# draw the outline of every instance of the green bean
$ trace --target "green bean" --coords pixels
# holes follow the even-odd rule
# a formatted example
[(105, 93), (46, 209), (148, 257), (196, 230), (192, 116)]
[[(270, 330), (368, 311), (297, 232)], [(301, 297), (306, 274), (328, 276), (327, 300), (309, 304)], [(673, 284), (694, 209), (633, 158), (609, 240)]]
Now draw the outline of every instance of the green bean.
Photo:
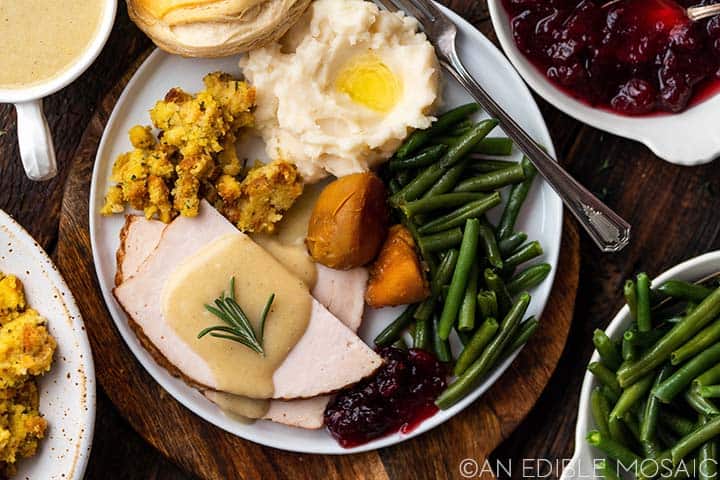
[(622, 419), (626, 413), (644, 398), (645, 394), (651, 389), (654, 379), (654, 375), (648, 375), (648, 376), (640, 380), (622, 391), (620, 398), (612, 410), (610, 417)]
[(475, 327), (475, 322), (477, 302), (477, 297), (479, 271), (478, 262), (473, 262), (464, 294), (458, 315), (458, 325), (457, 327), (459, 331), (472, 331)]
[(411, 218), (418, 214), (432, 212), (439, 210), (453, 208), (465, 205), (470, 202), (482, 199), (487, 198), (487, 194), (481, 193), (447, 193), (433, 196), (405, 203), (400, 204), (400, 208), (406, 217)]
[(375, 338), (374, 343), (379, 346), (385, 346), (391, 344), (401, 336), (404, 331), (413, 319), (413, 316), (418, 305), (409, 305), (398, 318), (392, 322)]
[[(652, 395), (651, 395), (646, 402), (642, 417), (641, 428), (641, 440), (644, 442), (652, 441), (655, 435), (660, 407), (660, 402), (658, 398)], [(653, 383), (653, 387), (658, 385), (671, 375), (672, 368), (668, 366), (664, 366), (657, 375)]]
[(499, 137), (489, 137), (482, 140), (473, 150), (473, 152), (484, 155), (499, 156), (509, 156), (512, 152), (513, 143), (511, 139)]
[(616, 378), (614, 373), (603, 364), (599, 362), (592, 362), (588, 367), (588, 369), (596, 378), (599, 382), (607, 386), (615, 395), (621, 396), (622, 390)]
[(455, 192), (485, 192), (495, 190), (511, 184), (515, 184), (524, 180), (524, 172), (521, 165), (514, 165), (504, 169), (486, 173), (468, 179), (458, 184), (455, 188)]
[(623, 422), (627, 428), (631, 433), (635, 442), (639, 445), (641, 441), (640, 436), (640, 426), (636, 417), (628, 412), (623, 418)]
[(447, 340), (449, 336), (458, 314), (463, 296), (467, 287), (469, 276), (476, 258), (479, 240), (479, 232), (480, 222), (476, 219), (468, 219), (465, 224), (464, 232), (457, 263), (450, 284), (450, 289), (444, 303), (440, 317), (438, 333), (441, 339)]
[(458, 377), (463, 374), (472, 363), (479, 357), (483, 350), (492, 339), (499, 329), (499, 323), (493, 318), (487, 318), (473, 335), (469, 342), (465, 346), (458, 358), (454, 367), (453, 374)]
[(498, 316), (498, 308), (497, 297), (494, 291), (480, 291), (477, 296), (477, 304), (483, 319), (494, 318)]
[(436, 143), (448, 146), (452, 145), (457, 142), (458, 136), (451, 135), (447, 134), (448, 135), (441, 135), (433, 138), (433, 143)]
[(652, 324), (650, 308), (650, 280), (646, 273), (639, 273), (636, 280), (637, 290), (637, 318), (638, 330), (641, 332), (646, 332), (652, 330)]
[(456, 331), (457, 334), (460, 340), (463, 347), (465, 347), (468, 345), (472, 338), (472, 334), (469, 332)]
[(606, 459), (600, 459), (595, 465), (598, 472), (605, 480), (622, 480), (616, 468), (611, 467), (609, 463)]
[(409, 170), (404, 170), (397, 173), (395, 177), (400, 185), (403, 186), (407, 185), (416, 175), (416, 172), (413, 170), (407, 169)]
[(677, 463), (703, 444), (711, 440), (720, 434), (720, 417), (716, 417), (711, 419), (706, 423), (688, 435), (684, 436), (671, 450), (673, 463)]
[(698, 387), (697, 392), (704, 398), (720, 398), (720, 385), (710, 385), (708, 386), (704, 386)]
[(439, 333), (439, 328), (438, 319), (436, 316), (433, 320), (433, 349), (438, 360), (439, 361), (445, 363), (452, 361), (452, 356), (449, 341), (445, 339), (440, 338)]
[(720, 412), (713, 402), (700, 396), (695, 390), (690, 389), (685, 392), (684, 397), (686, 401), (697, 413), (705, 415), (720, 415)]
[(504, 264), (503, 263), (502, 257), (497, 244), (495, 233), (493, 229), (484, 217), (480, 223), (480, 231), (479, 229), (480, 240), (488, 262), (493, 267), (499, 270), (502, 270)]
[(519, 247), (526, 241), (528, 237), (526, 233), (522, 232), (514, 232), (506, 237), (498, 241), (498, 246), (502, 255), (507, 256), (509, 255)]
[(501, 198), (499, 192), (496, 192), (484, 198), (469, 203), (452, 212), (438, 218), (425, 224), (418, 228), (419, 234), (427, 234), (439, 232), (463, 225), (467, 219), (478, 218), (490, 209), (501, 203)]
[(453, 129), (448, 134), (453, 137), (457, 137), (462, 135), (476, 124), (469, 118), (455, 125)]
[(621, 351), (623, 360), (627, 362), (634, 362), (637, 358), (637, 350), (633, 344), (628, 341), (623, 337), (621, 345)]
[[(418, 245), (421, 257), (425, 264), (431, 276), (434, 275), (437, 268), (436, 259), (434, 255), (430, 252), (423, 251), (423, 245)], [(412, 220), (402, 217), (402, 223), (410, 232), (416, 244), (420, 236), (420, 235), (416, 226)]]
[[(712, 439), (703, 444), (698, 452), (698, 461), (699, 465), (698, 472), (698, 480), (717, 480), (718, 476), (718, 462), (717, 441), (716, 439)], [(709, 422), (709, 418), (705, 416), (701, 416), (700, 420), (703, 425), (707, 424)]]
[(619, 399), (620, 395), (620, 391), (615, 391), (611, 388), (606, 385), (602, 384), (600, 387), (603, 393), (612, 405), (614, 405)]
[(446, 251), (447, 249), (459, 246), (462, 240), (463, 233), (461, 227), (455, 227), (455, 228), (434, 234), (419, 237), (417, 241), (424, 246), (425, 251), (430, 252)]
[(538, 320), (533, 316), (521, 323), (520, 328), (512, 343), (507, 348), (506, 346), (505, 354), (509, 355), (510, 354), (525, 344), (533, 335), (539, 326)]
[(670, 377), (653, 389), (653, 394), (665, 403), (669, 402), (677, 395), (690, 385), (693, 379), (720, 361), (720, 343), (717, 343), (695, 357), (680, 368)]
[(710, 346), (720, 340), (720, 320), (716, 320), (715, 322), (706, 327), (698, 333), (686, 343), (674, 351), (671, 355), (671, 361), (673, 365), (677, 365), (696, 355)]
[(435, 294), (439, 294), (442, 287), (450, 282), (459, 258), (459, 251), (456, 249), (450, 249), (445, 254), (435, 275), (431, 281), (431, 291)]
[(504, 160), (486, 159), (478, 159), (471, 157), (471, 160), (475, 160), (468, 163), (468, 169), (474, 173), (480, 173), (478, 174), (493, 172), (507, 168), (518, 164), (516, 162)]
[(669, 411), (664, 411), (661, 420), (662, 424), (666, 426), (675, 433), (681, 436), (684, 436), (694, 431), (697, 425), (693, 421)]
[(442, 409), (447, 409), (456, 403), (470, 392), (475, 386), (477, 381), (491, 369), (500, 355), (511, 339), (511, 335), (519, 323), (526, 311), (530, 301), (530, 295), (522, 292), (502, 322), (499, 332), (486, 347), (478, 359), (473, 362), (468, 369), (442, 392), (435, 403)]
[(598, 386), (592, 391), (591, 398), (591, 411), (596, 427), (603, 435), (608, 436), (610, 435), (609, 425), (610, 407), (609, 402)]
[(693, 380), (693, 388), (698, 388), (704, 386), (716, 384), (720, 382), (720, 363), (706, 371)]
[(391, 178), (388, 183), (389, 190), (392, 195), (393, 195), (399, 191), (400, 191), (402, 187), (396, 178)]
[(703, 301), (693, 312), (686, 316), (682, 322), (677, 324), (635, 363), (620, 368), (618, 372), (618, 380), (623, 387), (630, 385), (654, 369), (669, 358), (672, 352), (689, 338), (700, 330), (720, 313), (720, 288), (718, 288)]
[(639, 332), (636, 330), (627, 330), (623, 335), (623, 340), (629, 342), (632, 346), (644, 348), (653, 345), (670, 330), (667, 329), (656, 328), (648, 332)]
[(414, 314), (415, 320), (429, 321), (435, 309), (435, 306), (440, 295), (442, 287), (450, 281), (457, 263), (459, 254), (458, 250), (452, 249), (446, 253), (431, 282), (431, 296), (420, 304)]
[[(497, 121), (493, 120), (486, 120), (474, 127), (466, 134), (460, 137), (456, 143), (450, 147), (440, 160), (426, 167), (420, 174), (401, 190), (391, 197), (391, 203), (398, 205), (404, 201), (411, 201), (420, 197), (436, 183), (449, 169), (462, 160), (469, 151), (497, 125)], [(396, 157), (401, 158), (405, 158), (398, 155), (396, 152)]]
[(398, 149), (395, 156), (402, 159), (407, 157), (414, 152), (418, 150), (428, 143), (432, 137), (446, 132), (476, 111), (479, 107), (476, 103), (471, 103), (453, 109), (441, 115), (428, 129), (422, 130), (417, 130), (410, 135)]
[(497, 229), (498, 233), (498, 239), (501, 240), (511, 235), (523, 204), (525, 201), (534, 181), (537, 171), (526, 156), (521, 162), (524, 172), (525, 179), (520, 183), (512, 187), (507, 202)]
[(506, 269), (517, 267), (517, 266), (543, 254), (543, 249), (538, 241), (533, 241), (521, 247), (508, 257), (504, 261)]
[(423, 194), (422, 198), (428, 198), (450, 192), (455, 188), (462, 177), (463, 177), (468, 165), (468, 159), (463, 159), (451, 167)]
[(622, 362), (622, 358), (615, 345), (611, 339), (607, 336), (605, 332), (599, 329), (596, 329), (593, 334), (593, 343), (599, 354), (603, 362), (610, 370), (615, 371), (617, 370)]
[(512, 296), (520, 292), (520, 291), (529, 290), (542, 283), (549, 274), (551, 270), (551, 265), (547, 263), (534, 265), (529, 267), (523, 271), (514, 275), (507, 284), (508, 291)]
[(669, 280), (660, 285), (656, 290), (657, 292), (670, 297), (682, 300), (690, 301), (698, 303), (703, 301), (706, 297), (712, 293), (712, 289), (704, 286), (677, 280)]
[(642, 459), (636, 454), (628, 448), (598, 431), (592, 431), (588, 434), (587, 439), (591, 446), (593, 446), (604, 452), (607, 456), (619, 462), (623, 467), (628, 468), (634, 465), (639, 465)]
[(405, 338), (399, 337), (396, 341), (392, 343), (392, 347), (403, 350), (407, 350), (408, 348), (407, 344), (404, 339)]
[(388, 163), (388, 169), (392, 172), (396, 172), (416, 168), (425, 167), (435, 162), (447, 150), (447, 146), (441, 144), (429, 147), (423, 150), (417, 155), (410, 158), (406, 158), (402, 159), (398, 158), (392, 158)]
[(429, 321), (432, 316), (434, 312), (437, 301), (438, 295), (432, 294), (431, 296), (420, 303), (413, 316), (415, 320), (420, 321)]
[(484, 277), (485, 283), (489, 290), (493, 291), (496, 297), (498, 308), (498, 312), (500, 316), (504, 316), (508, 311), (512, 304), (512, 299), (502, 279), (490, 268), (484, 270)]
[(431, 324), (430, 320), (417, 320), (415, 325), (416, 325), (413, 341), (413, 348), (429, 351), (431, 342), (430, 343), (430, 338), (432, 334), (431, 329)]
[(624, 293), (625, 299), (630, 311), (631, 318), (634, 322), (637, 320), (637, 290), (635, 282), (632, 280), (627, 280), (624, 285)]
[(663, 449), (658, 440), (654, 439), (653, 440), (641, 442), (641, 447), (644, 454), (647, 459), (654, 459), (658, 457), (661, 453)]

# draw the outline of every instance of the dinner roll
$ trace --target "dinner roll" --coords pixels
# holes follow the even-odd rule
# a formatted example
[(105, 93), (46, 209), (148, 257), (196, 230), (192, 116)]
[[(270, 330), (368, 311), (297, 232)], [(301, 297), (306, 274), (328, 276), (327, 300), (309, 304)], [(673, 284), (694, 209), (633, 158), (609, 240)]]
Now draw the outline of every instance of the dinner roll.
[(226, 56), (253, 49), (277, 40), (295, 23), (310, 4), (311, 0), (127, 0), (129, 14), (132, 20), (162, 49), (172, 53), (193, 57), (217, 57)]

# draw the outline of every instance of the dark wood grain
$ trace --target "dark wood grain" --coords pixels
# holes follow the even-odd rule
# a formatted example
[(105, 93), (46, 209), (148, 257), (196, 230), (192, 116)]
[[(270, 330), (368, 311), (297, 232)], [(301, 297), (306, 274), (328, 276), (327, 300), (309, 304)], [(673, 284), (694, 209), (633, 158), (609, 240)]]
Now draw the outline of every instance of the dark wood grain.
[[(495, 453), (493, 459), (519, 464), (523, 458), (567, 459), (571, 456), (579, 388), (591, 350), (590, 336), (593, 329), (607, 324), (622, 303), (617, 291), (625, 277), (641, 269), (655, 274), (682, 260), (720, 247), (720, 169), (717, 164), (693, 168), (683, 168), (663, 163), (642, 145), (582, 125), (538, 99), (563, 165), (633, 223), (633, 240), (628, 250), (618, 255), (600, 255), (586, 237), (581, 237), (581, 270), (576, 312), (569, 340), (559, 366), (536, 406), (525, 421)], [(22, 172), (16, 144), (14, 110), (9, 106), (0, 106), (0, 140), (0, 207), (15, 216), (51, 254), (55, 254), (61, 203), (64, 186), (82, 136), (96, 106), (150, 43), (129, 21), (122, 3), (110, 41), (92, 68), (72, 85), (44, 102), (58, 152), (60, 175), (52, 182), (36, 183), (28, 181)], [(152, 449), (134, 432), (100, 389), (95, 439), (87, 479), (191, 479)], [(494, 41), (495, 36), (489, 23), (485, 0), (452, 0), (447, 3)], [(382, 459), (401, 478), (408, 478), (403, 469), (407, 457), (391, 452)], [(522, 472), (514, 468), (512, 477), (521, 478)], [(554, 468), (549, 478), (555, 478), (558, 470)]]
[[(510, 369), (485, 396), (466, 411), (429, 433), (395, 447), (353, 456), (319, 456), (294, 454), (260, 446), (233, 436), (201, 420), (167, 395), (142, 368), (124, 344), (114, 326), (98, 293), (88, 239), (88, 210), (89, 182), (98, 142), (109, 114), (134, 69), (127, 74), (100, 103), (83, 136), (67, 179), (60, 224), (57, 261), (77, 299), (86, 324), (95, 359), (98, 380), (114, 404), (136, 430), (157, 449), (187, 470), (205, 479), (228, 478), (317, 478), (397, 478), (410, 474), (415, 478), (455, 478), (461, 459), (468, 458), (482, 460), (511, 433), (533, 406), (553, 372), (564, 347), (572, 316), (578, 275), (579, 245), (576, 227), (569, 221), (565, 224), (562, 256), (552, 294), (542, 320), (544, 328), (535, 336)], [(145, 57), (141, 56), (135, 66)]]

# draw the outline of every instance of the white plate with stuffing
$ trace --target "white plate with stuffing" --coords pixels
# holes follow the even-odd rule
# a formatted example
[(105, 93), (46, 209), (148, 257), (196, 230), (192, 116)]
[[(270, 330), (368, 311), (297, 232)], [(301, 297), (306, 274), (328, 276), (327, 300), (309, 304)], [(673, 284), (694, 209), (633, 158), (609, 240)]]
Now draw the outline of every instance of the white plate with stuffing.
[(46, 319), (47, 328), (57, 344), (50, 370), (37, 378), (39, 397), (39, 412), (47, 422), (45, 438), (41, 439), (36, 456), (17, 460), (18, 471), (13, 478), (30, 479), (66, 480), (83, 478), (92, 443), (95, 414), (95, 381), (93, 359), (82, 319), (71, 292), (55, 266), (39, 245), (17, 222), (4, 212), (0, 211), (0, 270), (3, 274), (16, 276), (23, 286), (27, 306)]
[[(325, 429), (304, 430), (262, 420), (249, 424), (231, 418), (196, 390), (172, 375), (154, 360), (135, 335), (124, 312), (113, 295), (116, 269), (116, 252), (119, 246), (119, 234), (125, 220), (122, 215), (102, 216), (99, 212), (111, 183), (109, 179), (114, 159), (131, 148), (126, 134), (133, 125), (149, 123), (148, 110), (172, 88), (179, 86), (189, 93), (202, 90), (202, 76), (217, 70), (240, 76), (237, 57), (218, 59), (187, 59), (156, 51), (151, 54), (129, 82), (113, 111), (102, 138), (93, 173), (90, 202), (90, 232), (95, 266), (104, 298), (117, 327), (130, 349), (153, 378), (178, 401), (205, 420), (237, 436), (268, 446), (305, 453), (344, 454), (376, 449), (400, 442), (434, 428), (460, 412), (485, 392), (509, 366), (516, 354), (507, 359), (472, 393), (450, 409), (438, 412), (407, 434), (394, 433), (354, 448), (342, 448)], [(497, 49), (484, 36), (455, 14), (450, 13), (459, 28), (459, 51), (468, 68), (502, 106), (532, 135), (553, 153), (552, 142), (542, 117), (530, 93), (512, 67)], [(545, 253), (538, 261), (550, 263), (555, 271), (559, 254), (562, 225), (562, 203), (548, 185), (538, 180), (532, 190), (517, 224), (517, 229), (526, 232), (530, 238), (540, 240)], [(374, 310), (367, 308), (358, 335), (370, 345), (377, 334), (400, 313), (401, 308)], [(471, 98), (448, 77), (444, 75), (443, 110), (469, 102)], [(552, 287), (553, 273), (544, 283), (531, 291), (533, 297), (527, 314), (541, 316)], [(243, 158), (266, 160), (266, 156), (261, 146), (240, 151)], [(497, 209), (490, 214), (491, 220), (497, 220), (501, 210)], [(510, 159), (517, 161), (522, 157), (518, 151)], [(490, 136), (501, 136), (502, 132), (497, 128)]]

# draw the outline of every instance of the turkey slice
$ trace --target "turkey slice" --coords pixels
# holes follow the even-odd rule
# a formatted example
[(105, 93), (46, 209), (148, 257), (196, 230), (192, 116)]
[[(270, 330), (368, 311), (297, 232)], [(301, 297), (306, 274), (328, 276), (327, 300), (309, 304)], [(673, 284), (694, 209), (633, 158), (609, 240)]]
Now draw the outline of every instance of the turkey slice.
[[(131, 318), (165, 358), (195, 384), (217, 390), (218, 385), (211, 369), (175, 332), (165, 320), (159, 299), (163, 288), (173, 270), (185, 260), (219, 237), (230, 234), (243, 235), (213, 208), (204, 201), (198, 217), (192, 218), (179, 217), (164, 229), (160, 242), (134, 275), (114, 289), (115, 296)], [(273, 375), (274, 398), (290, 399), (311, 397), (332, 392), (354, 383), (371, 374), (380, 366), (382, 360), (350, 330), (317, 301), (313, 300), (311, 317), (305, 333)]]

